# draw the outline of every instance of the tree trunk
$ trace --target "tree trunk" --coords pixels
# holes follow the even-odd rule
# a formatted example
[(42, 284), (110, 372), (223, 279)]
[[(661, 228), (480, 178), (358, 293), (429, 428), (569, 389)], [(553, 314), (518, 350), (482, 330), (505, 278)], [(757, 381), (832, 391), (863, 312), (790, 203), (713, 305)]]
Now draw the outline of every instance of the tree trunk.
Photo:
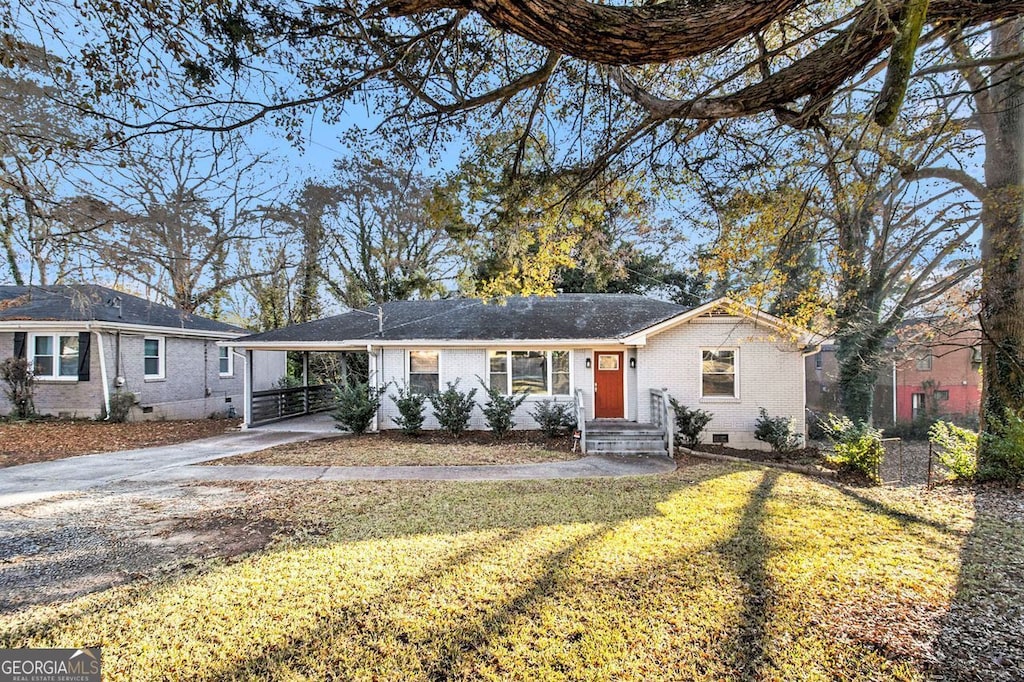
[[(987, 195), (982, 212), (983, 229), (982, 246), (983, 275), (979, 318), (983, 334), (983, 382), (982, 421), (984, 430), (991, 431), (987, 417), (1001, 418), (1007, 409), (1024, 414), (1024, 269), (1020, 266), (1024, 243), (1024, 168), (1024, 65), (1018, 62), (993, 70), (987, 95), (989, 123), (985, 131), (986, 158), (984, 167)], [(1024, 21), (1015, 21), (993, 29), (993, 56), (1019, 53), (1024, 45), (1021, 36)], [(979, 455), (979, 468), (999, 477), (999, 463), (990, 461), (984, 442)]]

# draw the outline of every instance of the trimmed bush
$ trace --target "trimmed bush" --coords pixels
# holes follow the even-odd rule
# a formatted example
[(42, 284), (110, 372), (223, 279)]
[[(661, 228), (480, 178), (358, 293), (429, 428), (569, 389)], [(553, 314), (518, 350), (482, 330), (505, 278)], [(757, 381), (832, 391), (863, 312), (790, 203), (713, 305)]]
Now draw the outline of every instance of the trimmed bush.
[(504, 392), (490, 387), (478, 377), (481, 385), (488, 396), (488, 400), (482, 408), (483, 413), (487, 424), (496, 440), (500, 440), (510, 431), (514, 428), (515, 424), (512, 414), (525, 400), (528, 394), (524, 393), (505, 396)]
[(455, 383), (447, 382), (445, 391), (430, 395), (429, 399), (433, 408), (433, 414), (442, 428), (454, 437), (460, 436), (467, 428), (475, 403), (474, 399), (477, 389), (473, 388), (467, 394), (458, 390), (458, 379)]
[(755, 424), (755, 438), (770, 445), (773, 451), (781, 453), (791, 452), (799, 448), (802, 444), (803, 438), (795, 432), (795, 419), (785, 417), (770, 417), (765, 408), (760, 407), (760, 415)]
[(110, 396), (108, 417), (108, 421), (116, 423), (123, 423), (127, 421), (130, 414), (131, 409), (135, 403), (137, 398), (135, 394), (129, 391), (117, 391)]
[(550, 438), (564, 437), (572, 433), (578, 426), (575, 414), (575, 405), (571, 403), (558, 402), (551, 400), (543, 400), (537, 404), (533, 411), (528, 414), (536, 421), (544, 435)]
[(399, 411), (400, 416), (391, 418), (405, 435), (414, 436), (419, 435), (425, 419), (425, 406), (427, 399), (427, 395), (415, 391), (407, 386), (397, 388), (398, 396), (392, 396), (392, 400)]
[(952, 480), (971, 481), (977, 473), (977, 463), (978, 437), (977, 433), (944, 421), (936, 421), (929, 431), (929, 439), (932, 444), (937, 447), (937, 454), (939, 461), (949, 472), (948, 478)]
[(989, 431), (982, 436), (980, 446), (983, 452), (977, 476), (983, 480), (996, 480), (1014, 483), (1024, 481), (1024, 418), (1019, 414), (1007, 409), (1001, 417), (986, 415)]
[(830, 414), (823, 423), (826, 434), (833, 444), (834, 452), (827, 460), (839, 467), (840, 472), (859, 474), (875, 485), (880, 483), (879, 469), (884, 453), (884, 447), (881, 441), (883, 432), (862, 421), (855, 424), (851, 419)]
[(690, 409), (680, 403), (674, 398), (670, 397), (670, 404), (673, 410), (676, 428), (675, 433), (675, 441), (677, 445), (691, 446), (700, 444), (701, 433), (713, 417), (712, 413), (699, 409)]
[(35, 414), (33, 398), (34, 376), (30, 365), (26, 359), (11, 357), (0, 363), (0, 377), (5, 383), (4, 393), (12, 405), (12, 416), (19, 419), (28, 419)]
[(336, 428), (349, 431), (356, 434), (363, 434), (368, 430), (381, 404), (381, 398), (387, 387), (371, 388), (366, 383), (358, 382), (335, 386), (337, 407), (331, 416), (337, 421)]

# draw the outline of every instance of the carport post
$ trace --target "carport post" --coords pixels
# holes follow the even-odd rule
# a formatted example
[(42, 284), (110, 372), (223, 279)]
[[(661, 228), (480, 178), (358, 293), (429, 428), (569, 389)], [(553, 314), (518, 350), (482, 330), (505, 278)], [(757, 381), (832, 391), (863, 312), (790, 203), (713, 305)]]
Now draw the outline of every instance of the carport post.
[(309, 415), (310, 411), (309, 378), (309, 351), (303, 351), (302, 358), (302, 384), (304, 388), (303, 394), (304, 408), (304, 413)]

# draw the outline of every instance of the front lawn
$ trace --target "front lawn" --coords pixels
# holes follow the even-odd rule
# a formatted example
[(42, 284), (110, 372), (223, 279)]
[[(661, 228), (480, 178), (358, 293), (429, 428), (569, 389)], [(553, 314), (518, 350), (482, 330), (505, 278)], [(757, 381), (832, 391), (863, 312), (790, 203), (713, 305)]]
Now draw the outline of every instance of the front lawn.
[(576, 459), (581, 456), (565, 450), (557, 450), (545, 443), (516, 440), (494, 442), (488, 434), (486, 440), (465, 438), (459, 440), (432, 438), (404, 438), (393, 435), (375, 434), (359, 436), (348, 436), (282, 445), (259, 451), (211, 461), (209, 465), (255, 464), (260, 465), (313, 466), (480, 465), (538, 463)]
[[(457, 679), (650, 680), (845, 679), (925, 680), (931, 674), (994, 679), (1020, 671), (1024, 644), (1009, 637), (995, 645), (1004, 660), (961, 644), (958, 627), (989, 638), (1002, 618), (1011, 633), (1024, 599), (1018, 552), (1003, 551), (1024, 541), (1024, 518), (977, 507), (972, 494), (960, 491), (862, 490), (830, 485), (795, 474), (718, 464), (695, 464), (668, 476), (622, 479), (472, 483), (431, 482), (247, 484), (239, 488), (260, 497), (262, 513), (292, 531), (275, 546), (237, 562), (208, 564), (176, 579), (116, 588), (53, 607), (34, 607), (0, 619), (0, 646), (103, 646), (104, 679), (427, 680)], [(974, 606), (979, 583), (1002, 578), (999, 602)]]
[(37, 421), (12, 421), (0, 420), (0, 468), (79, 455), (159, 446), (190, 441), (222, 434), (239, 426), (240, 419), (211, 419), (133, 422), (122, 424), (88, 420), (69, 420), (45, 419)]

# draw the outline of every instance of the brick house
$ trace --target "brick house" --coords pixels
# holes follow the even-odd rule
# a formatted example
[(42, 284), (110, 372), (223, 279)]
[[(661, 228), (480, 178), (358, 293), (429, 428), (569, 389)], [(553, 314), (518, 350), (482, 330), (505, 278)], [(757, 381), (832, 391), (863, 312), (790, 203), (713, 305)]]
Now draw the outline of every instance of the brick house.
[(939, 417), (973, 417), (979, 414), (981, 397), (981, 333), (977, 328), (966, 328), (950, 334), (944, 334), (908, 347), (905, 359), (896, 363), (896, 397), (898, 422), (910, 422), (920, 417), (933, 415)]
[[(118, 391), (131, 391), (137, 398), (133, 419), (194, 418), (241, 413), (245, 384), (250, 381), (258, 389), (268, 387), (285, 374), (285, 356), (281, 353), (261, 353), (249, 362), (241, 362), (231, 347), (216, 345), (248, 333), (243, 328), (183, 312), (98, 285), (40, 286), (0, 286), (0, 360), (17, 356), (28, 360), (35, 375), (34, 403), (37, 413), (65, 417), (96, 418), (109, 408), (110, 396)], [(9, 412), (10, 404), (0, 399), (0, 415)]]
[[(495, 305), (472, 299), (393, 302), (367, 309), (237, 339), (235, 345), (250, 352), (262, 350), (368, 354), (371, 383), (394, 395), (398, 386), (409, 386), (427, 394), (444, 389), (447, 383), (458, 381), (460, 390), (479, 389), (482, 381), (506, 394), (528, 394), (515, 416), (518, 428), (537, 428), (529, 412), (543, 399), (573, 404), (585, 429), (608, 429), (650, 431), (664, 422), (664, 407), (670, 395), (686, 406), (711, 411), (714, 416), (706, 431), (708, 439), (738, 447), (762, 447), (752, 436), (761, 406), (775, 416), (793, 417), (798, 433), (804, 432), (804, 354), (810, 351), (811, 335), (761, 311), (723, 298), (692, 309), (640, 296), (613, 294), (565, 294), (549, 297), (513, 297)], [(285, 415), (264, 410), (265, 403), (277, 410), (282, 399), (266, 393), (247, 396), (246, 419), (251, 424)], [(386, 396), (377, 417), (378, 428), (395, 428), (396, 407)], [(479, 408), (473, 414), (470, 429), (487, 428)], [(428, 408), (426, 429), (438, 427)], [(486, 400), (483, 390), (477, 390), (477, 402)]]

